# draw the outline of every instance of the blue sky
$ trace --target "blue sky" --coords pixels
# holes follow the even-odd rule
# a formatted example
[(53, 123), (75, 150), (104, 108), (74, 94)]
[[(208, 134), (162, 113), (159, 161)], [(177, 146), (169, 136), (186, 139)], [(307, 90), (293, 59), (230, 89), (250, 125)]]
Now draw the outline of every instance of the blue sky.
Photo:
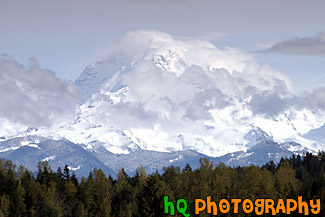
[[(203, 0), (199, 1), (189, 0), (124, 0), (120, 1), (106, 0), (75, 0), (67, 1), (59, 0), (55, 1), (33, 0), (0, 0), (0, 53), (7, 53), (14, 56), (20, 63), (27, 64), (30, 57), (35, 57), (39, 60), (41, 67), (51, 69), (61, 78), (72, 80), (76, 79), (86, 66), (105, 56), (109, 51), (109, 45), (127, 32), (139, 29), (157, 30), (166, 32), (172, 35), (182, 37), (195, 37), (209, 40), (219, 47), (235, 47), (248, 52), (267, 49), (277, 44), (284, 46), (286, 40), (291, 47), (303, 45), (299, 42), (315, 42), (315, 37), (325, 30), (325, 1), (321, 0), (306, 1), (302, 0), (275, 1), (257, 0), (243, 1), (227, 0)], [(314, 89), (325, 84), (325, 54), (302, 46), (299, 54), (295, 53), (295, 49), (271, 49), (264, 53), (252, 53), (260, 63), (268, 64), (286, 74), (292, 79), (297, 92)], [(316, 41), (316, 48), (324, 46), (323, 40)]]

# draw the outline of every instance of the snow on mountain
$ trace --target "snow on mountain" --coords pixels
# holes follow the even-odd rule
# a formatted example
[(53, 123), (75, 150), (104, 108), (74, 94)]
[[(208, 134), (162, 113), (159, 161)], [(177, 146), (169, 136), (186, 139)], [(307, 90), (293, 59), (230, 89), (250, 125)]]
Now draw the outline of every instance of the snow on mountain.
[(248, 166), (252, 164), (257, 165), (263, 165), (271, 160), (276, 163), (280, 161), (281, 158), (289, 157), (293, 155), (294, 153), (290, 151), (285, 148), (280, 144), (270, 141), (265, 141), (258, 143), (254, 146), (246, 151), (246, 152), (241, 151), (227, 154), (216, 159), (219, 161), (223, 162), (227, 165), (232, 166)]
[[(86, 175), (93, 167), (101, 168), (108, 173), (113, 174), (122, 166), (131, 174), (138, 166), (143, 165), (150, 172), (172, 164), (182, 166), (188, 163), (199, 167), (198, 158), (207, 157), (216, 163), (221, 161), (229, 165), (245, 165), (254, 164), (261, 165), (271, 160), (277, 162), (282, 157), (325, 149), (324, 131), (325, 115), (322, 107), (323, 93), (321, 89), (301, 97), (292, 94), (290, 81), (288, 77), (266, 65), (259, 65), (251, 55), (233, 48), (220, 49), (209, 42), (195, 39), (177, 39), (165, 33), (150, 31), (135, 31), (127, 34), (116, 43), (107, 57), (86, 67), (75, 83), (82, 95), (82, 101), (73, 115), (73, 110), (78, 97), (74, 85), (56, 78), (51, 71), (41, 70), (35, 62), (30, 68), (25, 68), (10, 58), (1, 58), (0, 77), (8, 78), (15, 88), (13, 90), (0, 105), (0, 157), (11, 159), (16, 163), (25, 165), (33, 170), (39, 161), (49, 161), (54, 167), (67, 165), (79, 175)], [(42, 80), (34, 82), (30, 78), (30, 74), (42, 74)], [(0, 93), (3, 88), (7, 92), (7, 83), (0, 81)], [(14, 69), (25, 76), (15, 77)], [(50, 88), (43, 84), (43, 80), (51, 83)], [(36, 121), (28, 122), (29, 118), (34, 116)], [(14, 102), (17, 95), (23, 100)], [(11, 104), (16, 106), (14, 112), (11, 108)], [(62, 99), (61, 91), (65, 92)], [(19, 116), (14, 115), (19, 110)]]
[(258, 143), (266, 141), (272, 141), (273, 139), (272, 137), (267, 134), (267, 133), (260, 129), (261, 128), (256, 127), (256, 128), (250, 130), (244, 137), (244, 138), (249, 142), (245, 145), (250, 148), (254, 146)]
[(302, 136), (305, 138), (310, 139), (311, 139), (315, 141), (319, 142), (323, 144), (325, 144), (325, 123), (324, 125), (318, 128), (313, 129), (306, 134)]
[(115, 172), (91, 154), (78, 145), (65, 140), (53, 140), (39, 136), (27, 136), (25, 137), (18, 137), (0, 142), (0, 158), (4, 158), (8, 160), (12, 160), (16, 165), (22, 165), (32, 172), (37, 171), (37, 166), (39, 162), (48, 161), (54, 171), (60, 166), (62, 169), (67, 164), (71, 170), (75, 172), (78, 177), (87, 176), (91, 170), (95, 168), (102, 169), (102, 171), (115, 177)]
[[(117, 154), (128, 154), (135, 150), (146, 150), (164, 152), (187, 150), (192, 150), (211, 156), (218, 156), (237, 151), (245, 151), (259, 142), (268, 140), (281, 143), (291, 141), (303, 141), (301, 135), (324, 124), (325, 120), (322, 110), (313, 111), (307, 108), (290, 105), (287, 101), (292, 100), (293, 96), (289, 79), (283, 74), (266, 66), (257, 64), (252, 56), (233, 48), (219, 49), (214, 45), (206, 41), (190, 39), (177, 39), (165, 33), (150, 31), (136, 31), (127, 34), (118, 42), (107, 57), (89, 66), (85, 70), (75, 82), (83, 94), (84, 103), (80, 107), (76, 119), (56, 130), (56, 136), (66, 138), (75, 143), (82, 143), (87, 150), (95, 151), (102, 148)], [(316, 151), (325, 147), (312, 143), (310, 149)]]
[(9, 139), (4, 141), (0, 147), (0, 152), (2, 153), (18, 149), (25, 146), (28, 146), (34, 148), (39, 149), (41, 148), (37, 145), (41, 142), (45, 140), (46, 139), (40, 136), (28, 136), (26, 137), (17, 137), (16, 139), (12, 140)]
[(2, 137), (2, 140), (4, 140), (9, 137), (15, 135), (19, 132), (26, 130), (26, 126), (25, 124), (17, 123), (11, 121), (6, 118), (4, 118), (0, 117), (0, 142)]

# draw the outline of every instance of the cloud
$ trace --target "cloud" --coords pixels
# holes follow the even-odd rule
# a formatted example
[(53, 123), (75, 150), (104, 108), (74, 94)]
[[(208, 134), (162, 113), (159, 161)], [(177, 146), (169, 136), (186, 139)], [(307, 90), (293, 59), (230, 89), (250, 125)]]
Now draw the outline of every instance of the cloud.
[(257, 92), (251, 96), (251, 101), (250, 99), (249, 105), (254, 115), (263, 115), (269, 118), (275, 117), (280, 114), (282, 114), (286, 111), (290, 109), (299, 110), (307, 109), (315, 112), (318, 110), (325, 111), (325, 87), (321, 87), (311, 92), (306, 92), (301, 95), (294, 95), (290, 94), (282, 97), (279, 93), (281, 92), (273, 92), (269, 91)]
[(312, 93), (312, 98), (316, 104), (317, 106), (318, 107), (324, 110), (325, 110), (325, 88), (323, 87), (324, 88), (320, 88), (316, 90)]
[(297, 103), (297, 107), (301, 107), (306, 108), (313, 110), (317, 109), (324, 110), (325, 110), (325, 87), (320, 87), (322, 88), (319, 88), (310, 93), (308, 92), (303, 95), (304, 96), (297, 97), (294, 99)]
[[(117, 103), (110, 104), (104, 111), (116, 112), (110, 120), (118, 125), (119, 111), (123, 111), (123, 114), (132, 116), (130, 120), (139, 119), (126, 124), (131, 128), (133, 123), (148, 125), (158, 123), (165, 123), (166, 127), (169, 127), (179, 120), (178, 125), (185, 125), (186, 120), (197, 121), (211, 119), (211, 110), (235, 106), (237, 102), (251, 100), (250, 106), (254, 114), (265, 114), (272, 117), (283, 111), (288, 103), (281, 101), (291, 95), (291, 81), (286, 75), (267, 66), (259, 65), (249, 54), (233, 48), (219, 49), (210, 42), (195, 38), (179, 39), (168, 34), (154, 31), (140, 30), (127, 34), (119, 40), (111, 54), (104, 60), (85, 71), (76, 82), (86, 95), (91, 95), (91, 86), (104, 87), (103, 93), (116, 92), (121, 87), (128, 87), (128, 95)], [(112, 75), (112, 69), (117, 71), (116, 75)], [(148, 117), (143, 117), (146, 110)], [(283, 104), (279, 109), (278, 102)], [(116, 65), (122, 68), (116, 70)], [(144, 109), (139, 110), (142, 105)], [(109, 73), (105, 73), (107, 68)]]
[[(320, 89), (300, 96), (293, 94), (290, 79), (285, 74), (273, 69), (269, 66), (258, 64), (249, 54), (233, 48), (219, 49), (209, 42), (201, 39), (181, 39), (168, 34), (154, 31), (135, 31), (127, 34), (117, 43), (118, 50), (124, 54), (119, 57), (128, 56), (127, 61), (132, 61), (132, 67), (122, 74), (121, 83), (129, 88), (129, 100), (145, 105), (152, 123), (161, 119), (158, 109), (164, 113), (176, 115), (172, 120), (188, 119), (194, 121), (211, 119), (210, 111), (214, 109), (224, 109), (228, 107), (236, 107), (239, 102), (246, 101), (253, 115), (263, 115), (269, 118), (273, 118), (289, 109), (316, 109), (325, 110), (324, 89)], [(116, 52), (111, 55), (116, 59)], [(145, 120), (142, 115), (139, 119)]]
[(297, 37), (292, 39), (279, 42), (268, 48), (264, 50), (263, 50), (259, 52), (266, 53), (272, 53), (293, 54), (313, 55), (317, 55), (324, 56), (325, 54), (325, 33), (323, 32), (322, 32), (313, 37), (305, 37), (301, 38)]
[(33, 127), (46, 126), (50, 125), (53, 121), (57, 121), (67, 114), (74, 111), (78, 96), (78, 91), (71, 82), (62, 80), (56, 77), (55, 73), (49, 70), (41, 69), (36, 59), (31, 57), (28, 68), (18, 63), (13, 57), (6, 55), (0, 55), (0, 117), (15, 122), (21, 123)]
[(274, 117), (279, 114), (285, 111), (288, 107), (288, 98), (283, 98), (278, 95), (278, 93), (267, 91), (263, 91), (265, 92), (258, 93), (253, 95), (251, 100), (249, 104), (254, 114), (262, 114), (267, 116), (268, 117)]

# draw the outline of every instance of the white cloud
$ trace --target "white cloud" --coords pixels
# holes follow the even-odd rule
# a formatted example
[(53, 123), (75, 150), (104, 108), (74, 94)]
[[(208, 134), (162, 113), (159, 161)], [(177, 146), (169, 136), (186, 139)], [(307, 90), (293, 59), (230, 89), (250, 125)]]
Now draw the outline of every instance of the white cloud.
[(51, 124), (54, 120), (57, 121), (67, 114), (74, 111), (76, 100), (77, 102), (78, 92), (72, 83), (67, 81), (62, 80), (56, 77), (55, 73), (49, 70), (41, 69), (36, 59), (31, 58), (28, 68), (18, 63), (13, 57), (6, 55), (0, 55), (0, 117), (15, 122), (27, 125), (32, 127), (47, 126)]
[[(219, 49), (207, 41), (196, 39), (179, 39), (165, 33), (150, 31), (135, 31), (127, 34), (116, 43), (114, 51), (105, 59), (98, 63), (81, 75), (77, 82), (88, 95), (92, 90), (92, 83), (98, 86), (103, 86), (101, 93), (114, 92), (121, 87), (129, 87), (126, 95), (121, 94), (121, 100), (115, 103), (110, 104), (102, 111), (111, 114), (109, 122), (122, 128), (132, 128), (141, 126), (152, 127), (158, 123), (170, 129), (188, 125), (188, 121), (201, 122), (211, 119), (210, 111), (214, 109), (223, 109), (228, 106), (233, 106), (239, 102), (252, 100), (251, 107), (254, 114), (263, 114), (276, 115), (285, 108), (278, 109), (273, 101), (291, 96), (291, 81), (286, 75), (267, 66), (260, 66), (249, 54), (233, 48), (228, 48), (224, 50)], [(114, 68), (116, 73), (113, 77), (111, 69), (118, 64), (122, 66), (120, 70)], [(268, 93), (268, 98), (263, 97), (264, 93)], [(274, 104), (273, 108), (266, 103)], [(268, 103), (264, 100), (273, 100)]]
[[(124, 86), (128, 86), (129, 91), (127, 100), (133, 102), (141, 102), (145, 107), (147, 111), (151, 111), (151, 116), (155, 113), (159, 114), (158, 110), (171, 109), (168, 113), (178, 109), (182, 118), (188, 118), (192, 120), (205, 119), (209, 118), (209, 110), (216, 108), (223, 108), (246, 99), (253, 114), (274, 117), (292, 107), (298, 108), (324, 109), (323, 95), (323, 88), (312, 93), (308, 93), (303, 96), (297, 96), (293, 94), (289, 77), (267, 65), (259, 65), (249, 54), (233, 48), (219, 49), (209, 42), (199, 39), (181, 39), (162, 32), (148, 31), (137, 31), (126, 34), (116, 45), (116, 50), (108, 58), (116, 57), (116, 51), (121, 58), (129, 57), (121, 61), (131, 61), (132, 66), (122, 73), (120, 83)], [(165, 106), (157, 108), (160, 104)], [(166, 107), (166, 102), (171, 105)]]

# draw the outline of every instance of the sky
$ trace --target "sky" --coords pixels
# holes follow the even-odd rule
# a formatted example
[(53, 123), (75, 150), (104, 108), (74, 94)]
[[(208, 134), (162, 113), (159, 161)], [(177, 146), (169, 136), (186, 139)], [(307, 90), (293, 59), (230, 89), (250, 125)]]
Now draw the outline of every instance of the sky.
[(30, 57), (36, 57), (42, 69), (49, 69), (55, 72), (58, 77), (68, 80), (75, 80), (84, 69), (88, 65), (107, 55), (112, 44), (125, 33), (139, 29), (161, 31), (182, 38), (197, 38), (210, 41), (219, 48), (234, 47), (247, 52), (254, 56), (260, 64), (266, 64), (286, 74), (291, 78), (296, 92), (310, 91), (321, 86), (325, 83), (325, 23), (325, 1), (321, 0), (306, 1), (302, 0), (275, 0), (271, 1), (261, 0), (240, 1), (236, 0), (121, 0), (58, 0), (54, 1), (40, 0), (0, 0), (0, 53), (5, 53), (11, 55), (20, 63), (27, 65)]

